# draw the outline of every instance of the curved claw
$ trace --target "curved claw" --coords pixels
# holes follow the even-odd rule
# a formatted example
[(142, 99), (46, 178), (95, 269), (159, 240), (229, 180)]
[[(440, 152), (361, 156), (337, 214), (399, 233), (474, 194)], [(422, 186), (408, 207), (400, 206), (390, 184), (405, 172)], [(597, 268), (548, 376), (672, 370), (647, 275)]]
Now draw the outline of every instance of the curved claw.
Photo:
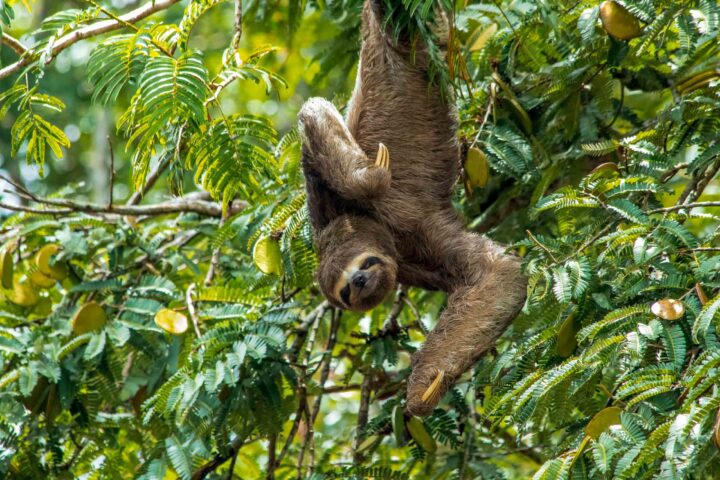
[(390, 170), (390, 159), (389, 152), (387, 148), (383, 143), (379, 143), (378, 151), (375, 163), (375, 166), (386, 170)]
[(430, 385), (423, 394), (421, 398), (422, 402), (431, 405), (435, 406), (439, 402), (441, 394), (442, 387), (442, 383), (446, 374), (443, 370), (439, 370), (436, 377)]

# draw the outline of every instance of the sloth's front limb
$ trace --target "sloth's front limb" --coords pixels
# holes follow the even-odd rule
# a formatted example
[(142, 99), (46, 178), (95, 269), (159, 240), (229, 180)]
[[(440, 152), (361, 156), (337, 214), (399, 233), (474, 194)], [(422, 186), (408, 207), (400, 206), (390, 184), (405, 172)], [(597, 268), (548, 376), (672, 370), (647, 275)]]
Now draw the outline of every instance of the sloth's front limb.
[[(412, 356), (412, 370), (407, 389), (407, 410), (414, 415), (427, 415), (431, 413), (442, 397), (458, 378), (472, 366), (495, 342), (523, 305), (526, 294), (526, 278), (520, 273), (520, 260), (509, 255), (499, 254), (483, 267), (484, 271), (475, 282), (458, 287), (449, 295), (447, 307), (442, 314), (435, 329), (428, 335), (425, 344)], [(474, 261), (471, 255), (467, 262)]]
[(386, 146), (378, 144), (374, 159), (370, 159), (360, 147), (353, 137), (340, 114), (332, 103), (320, 98), (311, 98), (303, 106), (298, 115), (299, 125), (303, 140), (303, 163), (320, 177), (335, 191), (344, 198), (352, 200), (362, 200), (376, 197), (384, 193), (390, 187), (390, 156)]

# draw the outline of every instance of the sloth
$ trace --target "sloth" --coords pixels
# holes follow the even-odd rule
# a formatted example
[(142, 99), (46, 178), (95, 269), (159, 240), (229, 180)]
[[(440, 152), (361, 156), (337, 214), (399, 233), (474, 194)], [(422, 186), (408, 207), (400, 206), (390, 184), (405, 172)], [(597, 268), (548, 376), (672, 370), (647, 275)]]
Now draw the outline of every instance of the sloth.
[[(326, 99), (310, 98), (297, 115), (302, 139), (302, 165), (307, 193), (307, 207), (320, 260), (316, 280), (331, 305), (353, 311), (367, 311), (380, 303), (400, 285), (448, 292), (447, 305), (422, 347), (411, 356), (411, 372), (407, 384), (407, 412), (421, 416), (431, 413), (447, 390), (490, 348), (522, 307), (526, 294), (526, 278), (521, 274), (520, 260), (490, 239), (466, 230), (451, 202), (452, 192), (460, 174), (460, 151), (457, 114), (450, 95), (443, 95), (437, 83), (430, 81), (427, 48), (407, 39), (394, 40), (383, 26), (385, 0), (366, 0), (363, 8), (361, 53), (356, 82), (345, 119)], [(444, 49), (448, 36), (441, 33), (438, 47)]]

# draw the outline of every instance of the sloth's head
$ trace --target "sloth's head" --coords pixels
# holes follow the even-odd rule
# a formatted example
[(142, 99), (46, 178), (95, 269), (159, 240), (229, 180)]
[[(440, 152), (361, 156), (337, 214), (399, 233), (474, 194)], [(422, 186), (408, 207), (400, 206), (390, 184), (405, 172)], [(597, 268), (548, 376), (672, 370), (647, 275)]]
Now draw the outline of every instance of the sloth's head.
[(397, 265), (395, 258), (396, 252), (390, 233), (383, 226), (368, 218), (345, 215), (336, 219), (325, 228), (318, 237), (318, 247), (321, 259), (317, 276), (321, 289), (328, 300), (334, 305), (348, 310), (365, 311), (377, 306), (396, 285)]

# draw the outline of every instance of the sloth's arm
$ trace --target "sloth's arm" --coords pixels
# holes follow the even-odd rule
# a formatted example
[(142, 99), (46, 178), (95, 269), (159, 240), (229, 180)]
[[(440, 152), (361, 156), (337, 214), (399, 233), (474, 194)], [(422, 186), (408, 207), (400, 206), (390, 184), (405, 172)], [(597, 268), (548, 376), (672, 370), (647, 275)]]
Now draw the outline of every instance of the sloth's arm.
[(372, 161), (359, 146), (348, 129), (343, 119), (335, 107), (329, 102), (320, 98), (311, 98), (303, 106), (298, 115), (299, 124), (303, 139), (303, 162), (305, 167), (317, 175), (342, 197), (352, 200), (363, 200), (378, 196), (385, 192), (390, 184), (389, 155), (383, 146), (378, 145), (377, 158)]
[(456, 288), (449, 296), (447, 308), (443, 311), (436, 327), (427, 337), (425, 344), (412, 356), (412, 370), (407, 389), (407, 410), (414, 415), (427, 415), (431, 413), (441, 398), (460, 376), (466, 371), (486, 352), (490, 349), (522, 306), (526, 295), (526, 278), (520, 273), (520, 259), (498, 252), (498, 247), (489, 240), (476, 236), (467, 242), (476, 244), (474, 253), (468, 257), (468, 263), (478, 259), (478, 254), (486, 259), (479, 262), (474, 281)]

